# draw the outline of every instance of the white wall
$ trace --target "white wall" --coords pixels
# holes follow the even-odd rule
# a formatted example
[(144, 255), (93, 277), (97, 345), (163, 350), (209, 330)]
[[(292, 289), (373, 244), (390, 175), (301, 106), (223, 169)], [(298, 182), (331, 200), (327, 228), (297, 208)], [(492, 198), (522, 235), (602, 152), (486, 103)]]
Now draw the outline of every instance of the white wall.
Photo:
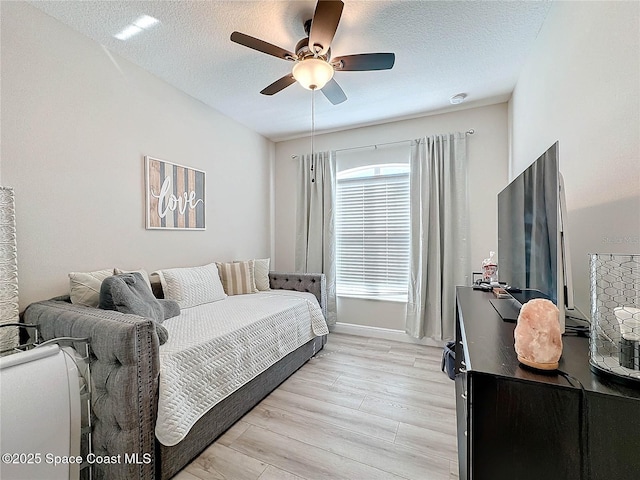
[[(428, 135), (473, 129), (477, 132), (468, 138), (468, 151), (471, 218), (470, 225), (472, 252), (472, 266), (479, 271), (482, 259), (488, 256), (488, 251), (497, 248), (497, 212), (496, 195), (507, 183), (508, 148), (507, 135), (507, 104), (499, 104), (373, 126), (316, 136), (314, 143), (316, 150), (333, 150), (414, 139)], [(292, 155), (310, 152), (310, 138), (304, 138), (277, 143), (275, 153), (275, 238), (274, 265), (276, 269), (293, 271), (295, 244), (295, 201), (297, 162)], [(397, 303), (343, 298), (338, 300), (338, 322), (358, 324), (377, 327), (404, 330), (405, 303)]]
[[(270, 253), (270, 164), (275, 153), (273, 143), (181, 92), (23, 2), (1, 2), (2, 118), (2, 182), (16, 189), (20, 306), (69, 291), (67, 273), (113, 267), (154, 269), (180, 266), (199, 265), (216, 260), (262, 257)], [(206, 232), (150, 231), (144, 228), (144, 191), (143, 158), (146, 154), (206, 171), (207, 227)]]
[(589, 312), (589, 253), (640, 253), (640, 33), (640, 4), (636, 2), (555, 2), (521, 74), (509, 105), (511, 138), (510, 143), (510, 177), (516, 176), (558, 139), (559, 143), (560, 168), (565, 180), (574, 281), (578, 307), (585, 313)]

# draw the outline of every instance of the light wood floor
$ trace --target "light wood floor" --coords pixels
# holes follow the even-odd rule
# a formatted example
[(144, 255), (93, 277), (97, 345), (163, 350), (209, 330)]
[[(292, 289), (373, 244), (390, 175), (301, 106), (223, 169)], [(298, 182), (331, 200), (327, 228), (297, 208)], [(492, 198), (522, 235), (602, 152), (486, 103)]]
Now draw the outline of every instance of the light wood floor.
[(300, 480), (334, 479), (355, 480), (393, 479), (442, 480), (458, 479), (457, 460), (454, 384), (440, 369), (441, 349), (376, 339), (332, 333), (325, 348), (259, 404), (175, 477), (174, 480)]

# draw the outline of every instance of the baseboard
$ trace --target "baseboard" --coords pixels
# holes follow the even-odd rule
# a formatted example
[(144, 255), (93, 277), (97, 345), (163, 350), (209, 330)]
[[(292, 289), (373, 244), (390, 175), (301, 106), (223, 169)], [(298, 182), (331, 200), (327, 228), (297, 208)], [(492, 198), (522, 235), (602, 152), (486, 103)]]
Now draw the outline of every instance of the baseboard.
[(416, 339), (411, 337), (403, 331), (391, 329), (353, 324), (343, 323), (337, 322), (331, 329), (332, 332), (359, 336), (375, 338), (413, 344), (439, 347), (443, 347), (445, 342), (439, 342), (430, 338)]

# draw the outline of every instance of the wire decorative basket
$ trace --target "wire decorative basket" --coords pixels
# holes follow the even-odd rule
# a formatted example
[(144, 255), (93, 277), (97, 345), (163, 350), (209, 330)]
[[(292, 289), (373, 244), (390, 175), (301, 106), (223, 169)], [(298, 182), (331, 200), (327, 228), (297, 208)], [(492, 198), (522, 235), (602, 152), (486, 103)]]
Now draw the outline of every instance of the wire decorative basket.
[(594, 373), (604, 373), (622, 381), (640, 382), (640, 255), (610, 254), (590, 254), (591, 301), (590, 364)]

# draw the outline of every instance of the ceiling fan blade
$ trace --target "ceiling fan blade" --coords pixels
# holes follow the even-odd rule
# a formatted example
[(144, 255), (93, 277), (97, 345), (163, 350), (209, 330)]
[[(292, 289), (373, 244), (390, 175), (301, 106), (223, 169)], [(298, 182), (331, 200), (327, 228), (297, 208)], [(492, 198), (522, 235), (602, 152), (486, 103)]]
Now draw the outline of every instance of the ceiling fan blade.
[(316, 7), (312, 21), (309, 36), (309, 49), (313, 52), (322, 55), (327, 53), (336, 31), (339, 23), (344, 5), (342, 1), (319, 0)]
[(293, 61), (296, 58), (294, 54), (282, 48), (248, 35), (236, 31), (232, 33), (230, 39), (234, 42), (252, 49), (280, 58)]
[(367, 54), (360, 54), (343, 56), (331, 59), (331, 63), (336, 66), (336, 71), (360, 71), (383, 70), (390, 69), (394, 66), (395, 58), (395, 53), (369, 53)]
[(321, 90), (325, 96), (332, 104), (336, 105), (341, 103), (347, 100), (346, 95), (335, 79), (331, 79)]
[(262, 90), (260, 93), (264, 95), (273, 95), (279, 92), (285, 88), (296, 82), (296, 81), (292, 74), (287, 74)]

